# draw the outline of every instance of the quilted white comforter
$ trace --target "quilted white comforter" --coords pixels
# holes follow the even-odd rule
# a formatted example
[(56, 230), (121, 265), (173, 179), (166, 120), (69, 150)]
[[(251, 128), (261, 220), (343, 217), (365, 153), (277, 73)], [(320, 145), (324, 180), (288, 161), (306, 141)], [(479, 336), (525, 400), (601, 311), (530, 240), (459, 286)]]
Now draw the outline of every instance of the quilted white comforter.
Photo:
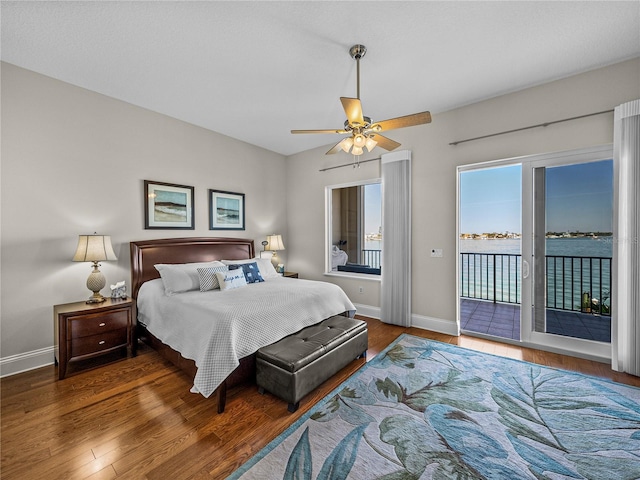
[(348, 311), (352, 317), (355, 313), (355, 307), (340, 287), (331, 283), (278, 277), (232, 290), (192, 291), (169, 296), (165, 295), (162, 281), (158, 279), (147, 282), (140, 288), (137, 301), (139, 321), (160, 340), (196, 363), (197, 371), (191, 391), (209, 397), (220, 384), (239, 364), (239, 359), (251, 354), (260, 348), (331, 316)]

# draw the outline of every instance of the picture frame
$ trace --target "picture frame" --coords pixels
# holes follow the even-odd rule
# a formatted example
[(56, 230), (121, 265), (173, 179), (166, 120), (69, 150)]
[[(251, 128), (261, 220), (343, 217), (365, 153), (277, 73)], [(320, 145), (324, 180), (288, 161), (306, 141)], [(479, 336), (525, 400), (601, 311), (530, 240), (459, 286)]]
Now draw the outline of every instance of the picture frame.
[(210, 230), (245, 230), (245, 194), (209, 189), (209, 210)]
[(194, 229), (194, 187), (169, 183), (146, 180), (144, 180), (144, 199), (145, 221), (145, 229)]

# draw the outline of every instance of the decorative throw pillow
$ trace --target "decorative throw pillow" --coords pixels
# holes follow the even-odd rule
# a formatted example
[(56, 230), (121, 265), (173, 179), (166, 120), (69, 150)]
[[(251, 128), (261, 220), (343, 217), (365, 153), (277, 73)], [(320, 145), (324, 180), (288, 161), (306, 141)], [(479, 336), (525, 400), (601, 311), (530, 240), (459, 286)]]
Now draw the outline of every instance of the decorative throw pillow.
[(199, 278), (200, 290), (202, 292), (220, 288), (218, 278), (215, 274), (218, 272), (225, 272), (229, 271), (229, 267), (225, 265), (220, 266), (201, 268), (197, 269)]
[(220, 289), (224, 291), (225, 290), (237, 288), (247, 285), (244, 273), (242, 270), (234, 270), (226, 272), (216, 272), (215, 274), (217, 277), (220, 285)]
[(198, 290), (200, 286), (199, 278), (197, 269), (200, 268), (220, 266), (224, 266), (223, 262), (213, 261), (211, 262), (199, 262), (180, 264), (159, 264), (153, 265), (160, 274), (165, 290), (165, 295), (172, 295), (178, 293), (194, 290)]
[(254, 283), (264, 282), (264, 278), (263, 278), (256, 262), (251, 263), (228, 265), (229, 270), (241, 269), (245, 276), (247, 284)]
[(266, 258), (257, 258), (242, 260), (221, 260), (226, 265), (237, 265), (251, 263), (255, 262), (258, 266), (263, 279), (276, 278), (281, 277), (276, 271), (270, 259)]

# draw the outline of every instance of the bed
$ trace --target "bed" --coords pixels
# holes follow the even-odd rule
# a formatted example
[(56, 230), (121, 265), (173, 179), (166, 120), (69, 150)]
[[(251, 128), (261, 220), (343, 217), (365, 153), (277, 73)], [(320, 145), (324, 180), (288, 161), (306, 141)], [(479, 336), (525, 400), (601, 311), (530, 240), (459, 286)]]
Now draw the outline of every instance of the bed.
[(255, 377), (255, 350), (335, 314), (355, 315), (355, 308), (340, 288), (330, 283), (287, 278), (276, 275), (262, 282), (227, 291), (213, 290), (205, 292), (189, 291), (166, 296), (156, 264), (187, 264), (225, 260), (240, 262), (256, 258), (253, 239), (195, 237), (191, 238), (161, 239), (131, 242), (132, 296), (136, 299), (139, 337), (187, 374), (193, 381), (192, 391), (207, 397), (216, 395), (219, 414), (225, 410), (226, 389)]

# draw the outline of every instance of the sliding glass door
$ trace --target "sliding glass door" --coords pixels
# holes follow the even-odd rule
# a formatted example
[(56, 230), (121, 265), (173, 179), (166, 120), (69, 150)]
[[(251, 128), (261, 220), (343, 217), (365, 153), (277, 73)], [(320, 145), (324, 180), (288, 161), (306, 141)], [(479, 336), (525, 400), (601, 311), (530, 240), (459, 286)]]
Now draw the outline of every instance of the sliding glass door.
[[(469, 311), (465, 304), (479, 283), (487, 283), (480, 293), (506, 284), (518, 292), (514, 297), (489, 296), (475, 300), (481, 302), (476, 307), (493, 313), (517, 308), (519, 335), (512, 335), (510, 340), (588, 356), (609, 357), (611, 336), (611, 291), (613, 200), (613, 164), (611, 147), (605, 146), (559, 153), (540, 155), (459, 168), (459, 226), (458, 293), (460, 298), (459, 319), (462, 332), (509, 338), (496, 332), (477, 330), (469, 321)], [(519, 236), (519, 250), (516, 254), (515, 267), (502, 268), (491, 251), (484, 268), (476, 268), (481, 252), (468, 252), (469, 248), (477, 246), (465, 230), (470, 225), (468, 207), (473, 190), (467, 180), (492, 172), (517, 172), (520, 185), (520, 231), (482, 232), (480, 240), (489, 235), (504, 241), (510, 236)], [(484, 206), (476, 211), (474, 222), (483, 225), (501, 214), (495, 210), (499, 204), (490, 201), (497, 194), (485, 184), (484, 193), (479, 197)], [(503, 197), (513, 186), (504, 185), (499, 188)], [(507, 216), (507, 210), (502, 206), (502, 215)], [(492, 249), (503, 244), (495, 242)], [(503, 313), (494, 318), (506, 317)]]
[(523, 339), (531, 342), (588, 354), (609, 357), (611, 337), (611, 275), (613, 244), (613, 162), (611, 149), (607, 147), (568, 152), (532, 158), (527, 164), (523, 178), (531, 203), (529, 211), (531, 231), (530, 244), (526, 246), (526, 260), (533, 266), (530, 279), (532, 309), (523, 324)]

